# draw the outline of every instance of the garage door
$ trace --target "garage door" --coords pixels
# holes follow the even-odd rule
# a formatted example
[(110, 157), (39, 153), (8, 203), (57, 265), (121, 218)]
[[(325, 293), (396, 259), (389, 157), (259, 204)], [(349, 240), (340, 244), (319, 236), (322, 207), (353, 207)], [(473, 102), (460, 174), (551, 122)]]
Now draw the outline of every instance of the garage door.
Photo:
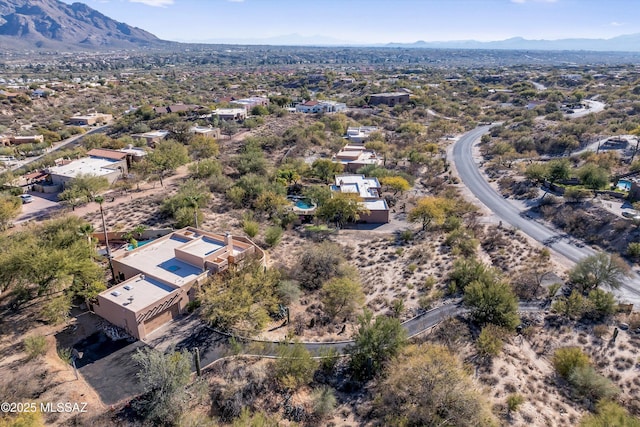
[(149, 319), (144, 322), (145, 331), (145, 335), (147, 335), (156, 329), (178, 316), (178, 304), (175, 304), (168, 309), (161, 312)]

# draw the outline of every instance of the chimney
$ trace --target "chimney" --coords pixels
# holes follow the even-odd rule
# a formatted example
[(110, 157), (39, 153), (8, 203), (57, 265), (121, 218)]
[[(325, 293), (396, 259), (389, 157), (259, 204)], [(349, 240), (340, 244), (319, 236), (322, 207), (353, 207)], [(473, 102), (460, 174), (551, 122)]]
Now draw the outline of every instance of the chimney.
[(228, 231), (225, 235), (225, 244), (230, 255), (233, 255), (233, 240), (232, 236)]

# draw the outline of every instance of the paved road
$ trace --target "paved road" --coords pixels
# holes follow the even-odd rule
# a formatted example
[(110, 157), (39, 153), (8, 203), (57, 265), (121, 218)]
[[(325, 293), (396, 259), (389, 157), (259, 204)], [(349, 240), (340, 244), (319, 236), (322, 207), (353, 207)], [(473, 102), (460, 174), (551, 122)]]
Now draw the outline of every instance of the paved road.
[(18, 162), (17, 164), (11, 167), (11, 171), (15, 171), (26, 165), (32, 163), (49, 154), (67, 147), (68, 145), (76, 143), (77, 144), (81, 142), (82, 138), (88, 135), (105, 131), (105, 128), (109, 126), (109, 124), (105, 124), (97, 127), (93, 127), (88, 130), (83, 134), (78, 134), (64, 140), (60, 141), (56, 143), (45, 153), (41, 155), (33, 157), (30, 157), (23, 161)]
[[(478, 199), (503, 221), (515, 227), (575, 263), (586, 257), (595, 254), (594, 250), (586, 246), (578, 247), (570, 236), (563, 235), (546, 225), (538, 222), (531, 218), (527, 217), (525, 213), (505, 199), (495, 190), (488, 183), (480, 172), (474, 159), (472, 150), (474, 145), (482, 135), (488, 132), (491, 126), (481, 126), (463, 135), (455, 144), (453, 148), (453, 160), (463, 182)], [(622, 288), (614, 293), (621, 299), (640, 307), (640, 277), (633, 272), (626, 281)]]

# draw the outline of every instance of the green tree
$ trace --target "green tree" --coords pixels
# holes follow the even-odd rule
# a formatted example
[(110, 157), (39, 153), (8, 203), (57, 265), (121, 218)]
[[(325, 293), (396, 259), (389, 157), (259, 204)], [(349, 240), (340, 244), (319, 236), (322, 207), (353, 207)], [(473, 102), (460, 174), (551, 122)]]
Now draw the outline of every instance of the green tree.
[(293, 270), (294, 278), (298, 280), (302, 287), (309, 290), (319, 290), (324, 282), (335, 277), (344, 277), (348, 270), (345, 267), (345, 260), (344, 255), (340, 247), (333, 243), (327, 242), (314, 245), (307, 245), (303, 251), (296, 257), (298, 261)]
[(310, 199), (312, 203), (316, 204), (318, 206), (323, 206), (327, 201), (331, 199), (332, 193), (329, 187), (325, 185), (312, 185), (303, 189), (303, 194), (306, 198)]
[(565, 180), (569, 178), (571, 169), (570, 162), (566, 159), (560, 159), (558, 160), (553, 160), (548, 163), (548, 168), (547, 177), (550, 182), (554, 183), (561, 180)]
[(426, 230), (432, 222), (433, 223), (439, 225), (443, 223), (447, 215), (453, 208), (451, 200), (439, 197), (424, 197), (418, 201), (415, 207), (409, 212), (408, 219), (411, 222), (422, 222), (422, 230)]
[(220, 177), (222, 173), (222, 166), (218, 160), (212, 158), (208, 158), (190, 165), (189, 170), (192, 174), (194, 178), (203, 179), (214, 177)]
[(350, 350), (351, 357), (350, 364), (353, 375), (360, 380), (369, 380), (379, 373), (386, 362), (398, 354), (406, 344), (406, 332), (398, 319), (384, 316), (377, 316), (374, 321), (373, 315), (368, 309), (359, 318), (359, 328), (354, 337), (354, 343)]
[(568, 297), (561, 297), (553, 304), (552, 309), (556, 312), (566, 316), (572, 319), (579, 319), (588, 311), (587, 300), (580, 292), (574, 289)]
[(564, 199), (565, 199), (569, 202), (580, 202), (591, 196), (592, 193), (588, 190), (578, 187), (570, 187), (565, 190), (563, 195)]
[(5, 230), (14, 218), (20, 213), (21, 209), (22, 203), (19, 197), (8, 195), (0, 194), (0, 231)]
[(464, 304), (469, 307), (471, 316), (474, 321), (482, 325), (489, 323), (511, 330), (515, 328), (519, 323), (519, 318), (517, 314), (518, 305), (517, 299), (510, 285), (503, 281), (493, 281), (486, 283), (476, 281), (467, 286), (464, 291)]
[(189, 143), (188, 148), (189, 155), (195, 160), (207, 159), (211, 157), (217, 156), (219, 153), (219, 146), (215, 138), (209, 136), (199, 135), (195, 135)]
[(187, 163), (189, 159), (187, 148), (181, 143), (171, 140), (165, 140), (156, 145), (155, 150), (146, 156), (146, 161), (150, 167), (150, 171), (158, 175), (161, 184), (163, 187), (163, 178), (168, 173)]
[(460, 360), (445, 347), (433, 345), (410, 346), (390, 364), (385, 376), (376, 387), (377, 396), (374, 402), (375, 413), (380, 415), (384, 425), (403, 426), (489, 426), (497, 425), (492, 415), (490, 405), (476, 387)]
[(487, 283), (491, 283), (499, 280), (499, 274), (496, 269), (488, 266), (482, 262), (474, 258), (459, 258), (454, 261), (452, 270), (449, 274), (449, 278), (450, 282), (455, 283), (455, 287), (458, 289), (463, 290), (470, 284), (474, 282)]
[(334, 177), (342, 172), (344, 168), (341, 163), (336, 163), (328, 159), (318, 159), (313, 162), (312, 167), (312, 174), (316, 177), (327, 183), (332, 181)]
[(609, 255), (603, 252), (599, 252), (580, 261), (576, 265), (569, 273), (569, 279), (573, 287), (584, 293), (589, 291), (598, 287), (606, 287), (612, 289), (618, 289), (622, 284), (625, 277), (628, 273), (629, 269), (625, 262), (618, 255)]
[(191, 367), (191, 355), (185, 350), (179, 352), (172, 350), (166, 353), (149, 348), (142, 350), (138, 349), (132, 360), (140, 365), (140, 371), (136, 374), (144, 392), (143, 398), (135, 402), (134, 407), (143, 417), (157, 425), (167, 424), (172, 425), (176, 423), (186, 407), (187, 400), (186, 387), (190, 381)]
[(597, 190), (605, 187), (609, 184), (610, 180), (608, 172), (604, 169), (594, 164), (588, 163), (579, 169), (577, 174), (581, 181), (585, 186), (594, 190)]
[(276, 175), (277, 179), (284, 181), (288, 185), (296, 184), (300, 177), (299, 173), (295, 169), (291, 168), (282, 168), (277, 171)]
[(323, 304), (325, 313), (332, 319), (336, 318), (338, 315), (347, 317), (352, 314), (364, 304), (365, 298), (360, 282), (347, 277), (329, 279), (322, 287), (321, 300)]
[(207, 188), (200, 182), (193, 179), (189, 179), (180, 187), (175, 195), (164, 200), (162, 206), (162, 210), (172, 216), (176, 221), (177, 227), (181, 228), (188, 225), (197, 226), (195, 222), (196, 215), (198, 215), (198, 223), (202, 221), (201, 215), (199, 210), (205, 207), (210, 199), (211, 195)]
[(548, 167), (543, 163), (533, 163), (526, 167), (525, 174), (526, 178), (537, 183), (541, 183), (547, 178), (548, 174)]
[(244, 334), (254, 334), (261, 330), (270, 320), (269, 314), (278, 312), (278, 300), (276, 292), (276, 287), (280, 279), (280, 273), (274, 269), (265, 270), (263, 266), (257, 261), (250, 261), (242, 270), (228, 271), (212, 276), (209, 282), (203, 285), (200, 296), (201, 302), (201, 313), (204, 319), (216, 327), (226, 331), (238, 332)]
[(363, 200), (358, 194), (352, 193), (334, 193), (332, 197), (328, 200), (316, 210), (316, 216), (326, 221), (335, 223), (337, 228), (342, 228), (346, 223), (358, 221), (361, 214), (365, 214), (369, 212), (364, 205)]
[(58, 195), (59, 200), (66, 202), (74, 206), (78, 203), (93, 201), (97, 194), (109, 188), (109, 183), (107, 178), (93, 175), (86, 175), (80, 174), (65, 185), (65, 190)]
[(395, 196), (399, 191), (401, 195), (405, 191), (409, 190), (411, 187), (409, 183), (405, 178), (398, 176), (389, 176), (387, 177), (382, 177), (380, 180), (381, 184), (387, 186), (390, 190), (394, 191)]
[(290, 390), (294, 390), (303, 385), (309, 384), (313, 379), (313, 375), (317, 367), (317, 363), (302, 343), (298, 342), (292, 343), (283, 343), (279, 344), (277, 352), (278, 358), (275, 363), (275, 376), (281, 386)]

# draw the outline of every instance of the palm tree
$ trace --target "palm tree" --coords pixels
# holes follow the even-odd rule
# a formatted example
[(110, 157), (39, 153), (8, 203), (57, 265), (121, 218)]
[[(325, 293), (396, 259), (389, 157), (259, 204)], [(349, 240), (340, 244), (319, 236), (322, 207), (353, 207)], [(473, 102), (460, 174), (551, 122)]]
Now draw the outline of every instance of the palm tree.
[(86, 237), (88, 241), (89, 247), (93, 248), (93, 242), (92, 235), (94, 231), (94, 227), (90, 223), (86, 223), (86, 224), (81, 225), (78, 230), (78, 233), (82, 236)]
[(141, 224), (138, 224), (133, 230), (133, 231), (137, 236), (139, 241), (141, 239), (143, 234), (147, 227)]
[(100, 196), (95, 196), (94, 201), (99, 204), (100, 212), (102, 223), (103, 229), (106, 248), (107, 256), (110, 270), (111, 272), (113, 282), (116, 280), (112, 262), (112, 256), (110, 248), (108, 239), (108, 235), (106, 225), (103, 208), (104, 197)]

